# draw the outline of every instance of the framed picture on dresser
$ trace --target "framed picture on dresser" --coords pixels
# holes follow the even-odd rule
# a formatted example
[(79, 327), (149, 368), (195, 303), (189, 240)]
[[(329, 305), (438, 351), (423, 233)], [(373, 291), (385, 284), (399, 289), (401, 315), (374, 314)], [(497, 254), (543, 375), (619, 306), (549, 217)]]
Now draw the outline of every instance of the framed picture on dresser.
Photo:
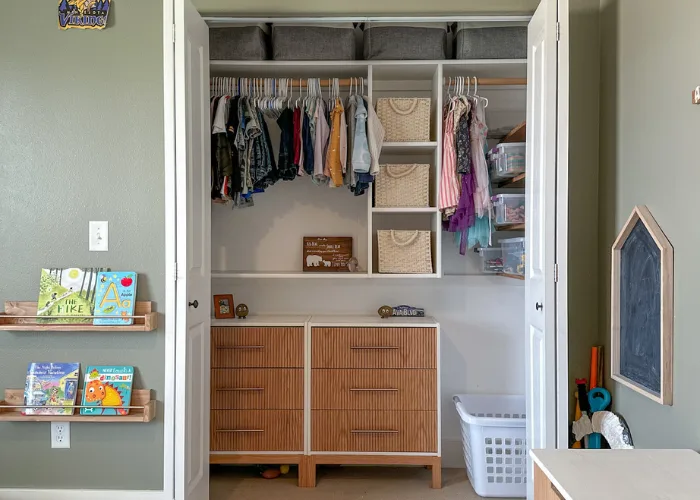
[(214, 303), (214, 311), (216, 319), (233, 319), (235, 316), (235, 309), (234, 304), (233, 295), (229, 294), (225, 294), (221, 295), (214, 295), (213, 299)]

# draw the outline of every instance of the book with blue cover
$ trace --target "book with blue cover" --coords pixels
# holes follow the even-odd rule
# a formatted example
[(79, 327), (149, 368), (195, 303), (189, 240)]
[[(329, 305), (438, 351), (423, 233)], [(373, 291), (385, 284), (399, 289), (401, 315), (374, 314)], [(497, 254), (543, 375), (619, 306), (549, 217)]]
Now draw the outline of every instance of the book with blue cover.
[(122, 408), (130, 406), (134, 372), (133, 366), (87, 366), (85, 374), (82, 406), (87, 406), (91, 408), (81, 408), (81, 415), (128, 415), (129, 410)]
[(137, 272), (100, 272), (97, 277), (97, 286), (95, 294), (95, 316), (101, 316), (94, 319), (93, 325), (131, 325), (135, 322), (129, 316), (134, 316), (137, 281)]
[[(34, 407), (24, 409), (22, 413), (26, 415), (73, 415), (78, 388), (80, 363), (72, 363), (32, 362), (28, 367), (25, 389), (25, 405)], [(61, 408), (65, 406), (70, 408)]]

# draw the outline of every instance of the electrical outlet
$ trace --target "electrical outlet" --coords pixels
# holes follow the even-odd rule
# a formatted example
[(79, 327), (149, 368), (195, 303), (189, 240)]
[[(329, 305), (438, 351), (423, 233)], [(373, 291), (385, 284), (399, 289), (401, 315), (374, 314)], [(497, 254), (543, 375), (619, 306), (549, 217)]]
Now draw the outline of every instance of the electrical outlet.
[(51, 448), (70, 448), (70, 422), (51, 422)]

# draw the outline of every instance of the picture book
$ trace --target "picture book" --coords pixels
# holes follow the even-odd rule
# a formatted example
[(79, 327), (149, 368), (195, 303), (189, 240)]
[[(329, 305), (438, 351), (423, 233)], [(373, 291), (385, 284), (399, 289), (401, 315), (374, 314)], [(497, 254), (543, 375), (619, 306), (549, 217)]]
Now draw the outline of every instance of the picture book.
[(94, 325), (133, 325), (133, 318), (124, 318), (134, 315), (137, 280), (137, 272), (106, 272), (98, 273), (94, 316), (105, 316), (94, 319)]
[(81, 408), (81, 415), (128, 415), (129, 409), (106, 407), (126, 407), (130, 406), (134, 371), (133, 366), (88, 366), (85, 373), (83, 396), (82, 406), (90, 406), (95, 408)]
[[(78, 390), (79, 368), (79, 363), (62, 363), (38, 362), (29, 364), (25, 387), (25, 405), (37, 406), (33, 408), (26, 408), (22, 413), (26, 415), (72, 415)], [(71, 406), (71, 408), (61, 408), (61, 406)]]
[(95, 296), (98, 275), (104, 268), (88, 268), (84, 269), (76, 268), (54, 269), (41, 269), (40, 288), (37, 309), (37, 315), (47, 317), (37, 319), (37, 323), (92, 324), (92, 316), (94, 312)]

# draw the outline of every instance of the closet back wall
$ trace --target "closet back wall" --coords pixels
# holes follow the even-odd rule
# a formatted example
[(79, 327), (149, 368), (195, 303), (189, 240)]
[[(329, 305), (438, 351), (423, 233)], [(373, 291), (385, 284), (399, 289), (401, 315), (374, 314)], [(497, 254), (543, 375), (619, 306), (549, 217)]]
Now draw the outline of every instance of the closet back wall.
[[(59, 30), (57, 26), (57, 2), (37, 2), (29, 16), (26, 2), (4, 2), (0, 26), (0, 303), (9, 300), (37, 300), (41, 266), (102, 266), (139, 272), (139, 300), (154, 300), (159, 311), (163, 311), (165, 295), (162, 40), (162, 3), (157, 1), (121, 0), (113, 3), (109, 26), (105, 31)], [(157, 420), (149, 424), (72, 424), (70, 450), (51, 450), (48, 423), (0, 423), (0, 488), (136, 489), (163, 489), (163, 424), (161, 403)], [(0, 389), (24, 387), (28, 361), (78, 361), (82, 364), (125, 364), (137, 367), (139, 387), (153, 388), (162, 402), (164, 386), (164, 332), (162, 327), (155, 332), (122, 334), (98, 333), (0, 333)], [(110, 221), (110, 252), (88, 253), (88, 220)]]
[[(235, 302), (245, 302), (253, 313), (335, 313), (374, 314), (381, 305), (393, 305), (408, 304), (425, 308), (427, 314), (435, 317), (441, 324), (441, 374), (443, 467), (464, 467), (459, 421), (452, 399), (453, 394), (470, 393), (524, 394), (524, 375), (525, 345), (523, 332), (524, 302), (524, 287), (518, 281), (486, 276), (446, 277), (440, 279), (374, 279), (370, 280), (326, 279), (276, 279), (212, 280), (212, 293), (233, 293)], [(457, 250), (449, 247), (445, 252)]]

